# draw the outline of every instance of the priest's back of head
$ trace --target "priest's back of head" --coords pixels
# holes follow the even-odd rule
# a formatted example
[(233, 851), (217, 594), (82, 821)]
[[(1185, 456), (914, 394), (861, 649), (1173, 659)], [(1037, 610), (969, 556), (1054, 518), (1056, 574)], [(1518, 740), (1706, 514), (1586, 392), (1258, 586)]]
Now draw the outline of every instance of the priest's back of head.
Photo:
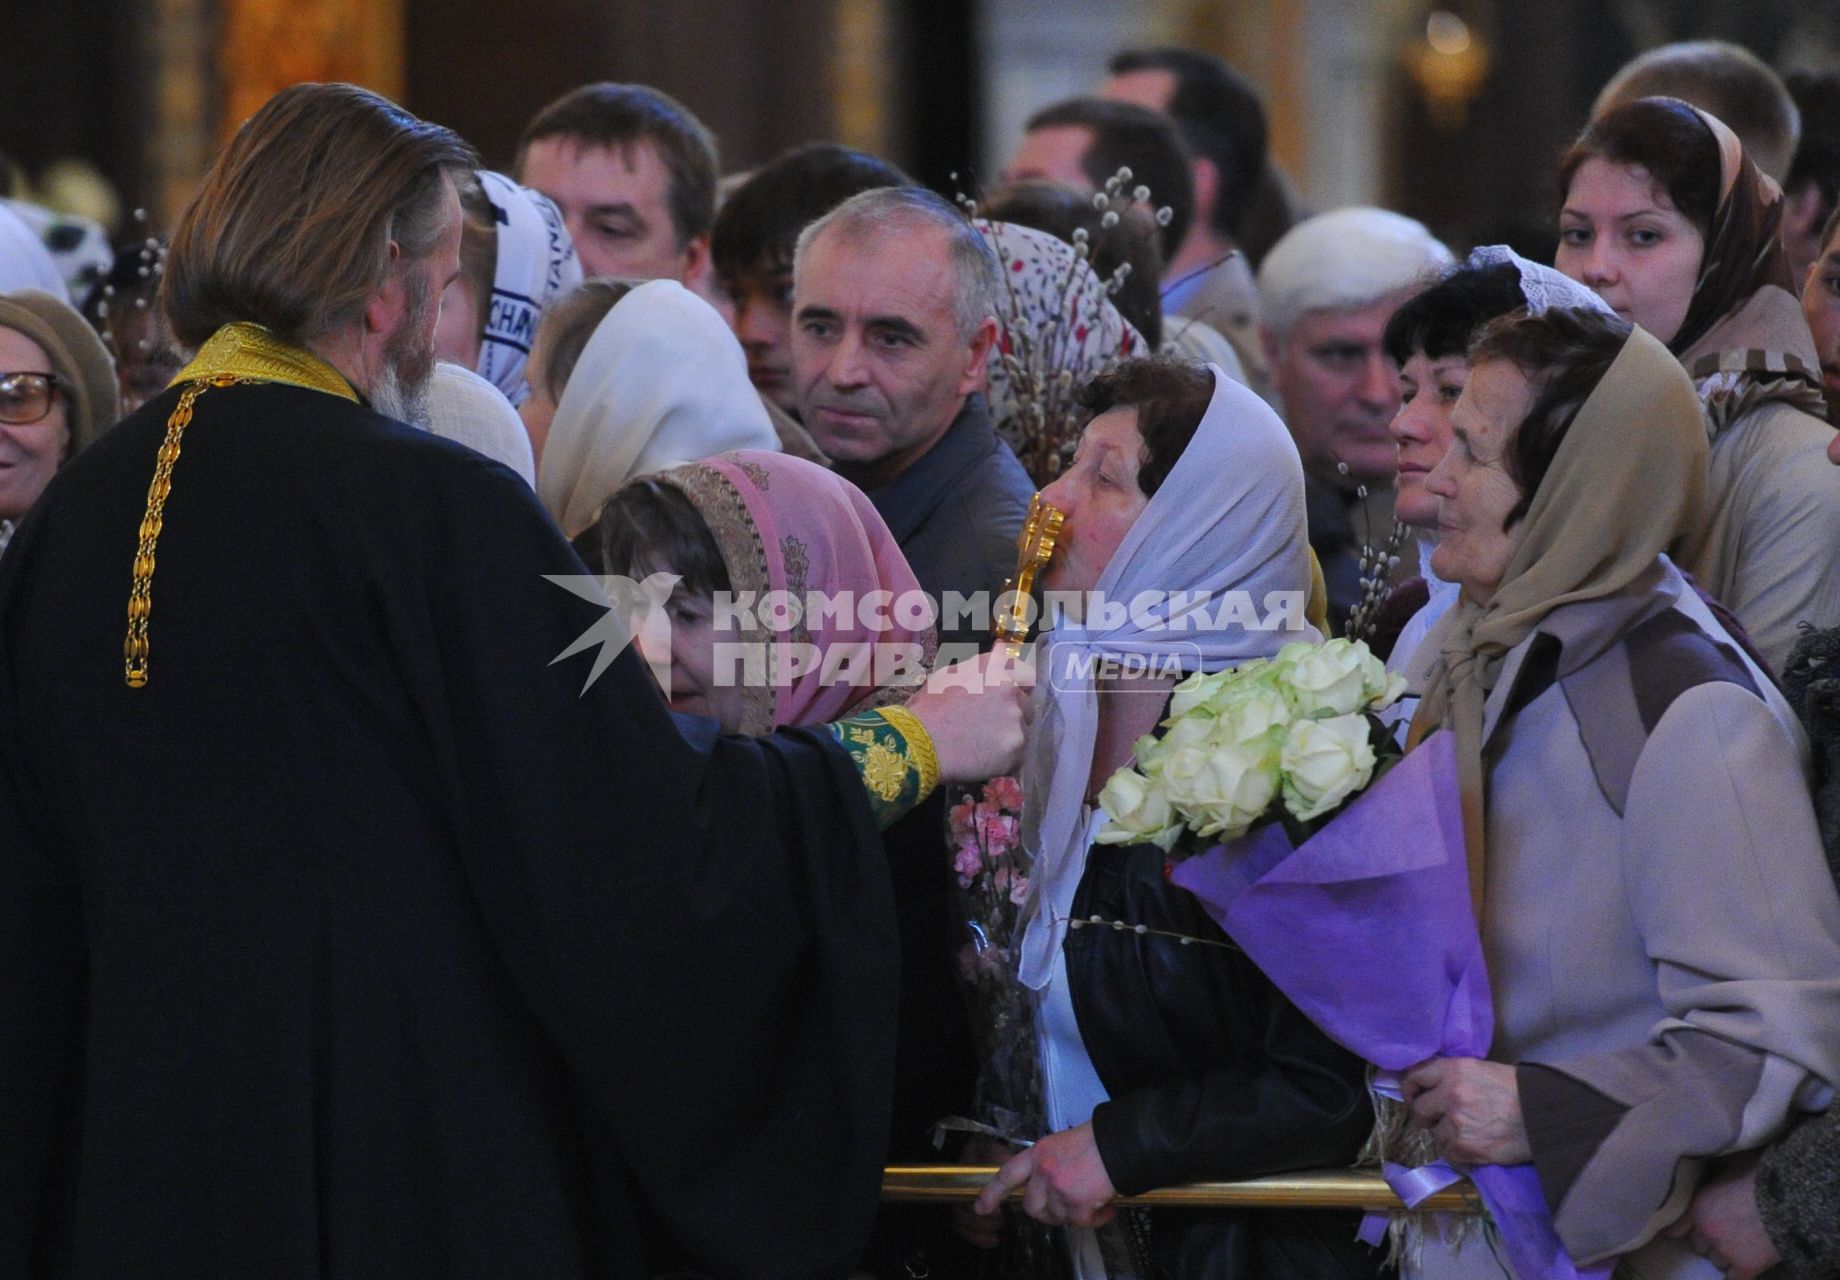
[(162, 301), (178, 341), (195, 348), (226, 323), (245, 321), (262, 324), (281, 340), (310, 346), (356, 321), (393, 267), (430, 257), (443, 233), (445, 180), (478, 164), (470, 147), (451, 131), (415, 117), (377, 94), (347, 84), (298, 84), (280, 92), (244, 123), (211, 168), (180, 221), (165, 266)]

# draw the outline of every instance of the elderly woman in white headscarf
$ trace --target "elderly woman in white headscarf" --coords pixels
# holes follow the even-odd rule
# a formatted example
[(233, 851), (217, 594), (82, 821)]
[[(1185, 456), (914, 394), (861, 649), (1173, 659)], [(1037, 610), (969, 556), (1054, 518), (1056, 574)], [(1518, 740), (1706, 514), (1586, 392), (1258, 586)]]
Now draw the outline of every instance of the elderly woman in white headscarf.
[[(578, 308), (568, 299), (541, 330), (533, 376), (535, 390), (522, 411), (537, 453), (538, 496), (590, 565), (598, 564), (599, 550), (592, 532), (604, 501), (630, 479), (738, 449), (779, 451), (779, 443), (761, 399), (748, 377), (745, 356), (731, 329), (710, 305), (673, 280), (653, 280), (629, 288), (591, 280), (581, 292), (593, 306)], [(608, 295), (615, 298), (596, 322), (592, 317)], [(563, 362), (568, 365), (565, 380), (556, 377)], [(548, 419), (539, 433), (537, 416)]]
[(529, 393), (525, 367), (545, 308), (579, 285), (584, 275), (557, 205), (547, 197), (496, 172), (480, 170), (462, 192), (464, 213), (461, 271), (445, 292), (436, 337), (439, 358), (473, 370), (501, 391), (515, 408)]
[[(1011, 1186), (1025, 1188), (1025, 1210), (1040, 1221), (1067, 1226), (1075, 1273), (1083, 1279), (1143, 1274), (1315, 1278), (1372, 1275), (1379, 1260), (1355, 1240), (1352, 1218), (1298, 1212), (1188, 1214), (1155, 1223), (1147, 1244), (1112, 1221), (1115, 1196), (1207, 1178), (1238, 1178), (1351, 1161), (1372, 1123), (1361, 1063), (1320, 1034), (1220, 932), (1192, 897), (1167, 882), (1161, 848), (1093, 843), (1107, 815), (1095, 797), (1141, 736), (1156, 732), (1179, 675), (1272, 656), (1284, 643), (1317, 637), (1302, 614), (1310, 579), (1301, 465), (1285, 428), (1258, 397), (1215, 368), (1150, 359), (1125, 363), (1087, 388), (1090, 419), (1069, 470), (1042, 496), (1066, 515), (1059, 549), (1043, 581), (1050, 592), (1083, 594), (1049, 632), (1038, 672), (1036, 726), (1023, 779), (1025, 844), (1035, 855), (1020, 962), (1020, 980), (1038, 993), (1038, 1033), (1048, 1136), (1008, 1161), (975, 1206), (988, 1216)], [(1126, 922), (1125, 929), (1073, 927), (1091, 919)], [(1264, 625), (1245, 622), (1248, 601)]]

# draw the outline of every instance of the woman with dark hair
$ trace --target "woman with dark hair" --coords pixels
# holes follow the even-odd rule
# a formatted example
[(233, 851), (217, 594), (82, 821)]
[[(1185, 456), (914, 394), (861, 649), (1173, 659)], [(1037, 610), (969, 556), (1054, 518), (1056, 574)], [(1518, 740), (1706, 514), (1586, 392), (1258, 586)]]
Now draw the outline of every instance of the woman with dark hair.
[[(1461, 585), (1462, 598), (1425, 642), (1439, 657), (1424, 684), (1412, 741), (1444, 728), (1454, 731), (1471, 873), (1496, 1015), (1491, 1059), (1432, 1059), (1406, 1073), (1406, 1101), (1455, 1165), (1534, 1163), (1565, 1247), (1584, 1265), (1623, 1255), (1643, 1277), (1714, 1277), (1718, 1270), (1658, 1233), (1681, 1213), (1706, 1161), (1763, 1144), (1799, 1109), (1822, 1105), (1840, 1079), (1840, 901), (1828, 876), (1807, 788), (1805, 744), (1782, 697), (1668, 560), (1664, 551), (1701, 519), (1707, 445), (1700, 404), (1673, 354), (1646, 331), (1592, 312), (1564, 310), (1495, 320), (1478, 340), (1452, 425), (1455, 443), (1426, 482), (1440, 502), (1435, 571)], [(1497, 1276), (1487, 1241), (1427, 1242), (1425, 1276)]]
[[(782, 454), (741, 449), (631, 481), (606, 501), (596, 529), (608, 572), (639, 579), (661, 572), (679, 576), (663, 608), (670, 620), (668, 651), (653, 650), (650, 635), (642, 629), (638, 644), (656, 674), (669, 676), (663, 691), (673, 710), (713, 717), (727, 733), (764, 735), (786, 726), (828, 723), (861, 709), (902, 702), (931, 668), (935, 646), (934, 628), (906, 626), (900, 603), (921, 604), (921, 587), (887, 527), (861, 489), (821, 466)], [(718, 595), (737, 602), (765, 601), (771, 593), (787, 593), (798, 600), (802, 614), (785, 628), (771, 627), (768, 607), (718, 610)], [(846, 611), (820, 617), (807, 604), (816, 594), (849, 603)], [(865, 617), (858, 605), (882, 594), (891, 602), (886, 618)], [(740, 664), (718, 662), (717, 645), (736, 645)], [(896, 671), (896, 647), (910, 659)]]
[[(1046, 591), (1072, 597), (1046, 634), (1023, 786), (1023, 844), (1034, 854), (1020, 950), (1020, 981), (1033, 992), (1048, 1136), (1008, 1160), (975, 1208), (991, 1215), (1009, 1187), (1023, 1187), (1025, 1211), (1042, 1222), (1065, 1227), (1077, 1277), (1329, 1277), (1372, 1275), (1379, 1259), (1355, 1240), (1352, 1216), (1279, 1211), (1152, 1214), (1147, 1235), (1115, 1221), (1114, 1197), (1201, 1179), (1245, 1177), (1350, 1162), (1372, 1124), (1362, 1064), (1312, 1026), (1222, 934), (1192, 896), (1168, 883), (1161, 847), (1094, 843), (1107, 814), (1095, 797), (1142, 736), (1156, 732), (1181, 672), (1229, 668), (1317, 635), (1302, 620), (1310, 574), (1299, 458), (1281, 422), (1256, 396), (1215, 369), (1151, 360), (1128, 362), (1086, 390), (1091, 416), (1071, 467), (1042, 496), (1066, 515), (1058, 550), (1043, 578)], [(1259, 626), (1221, 618), (1233, 598), (1285, 611)], [(1127, 654), (1149, 662), (1135, 669), (1104, 670)], [(1090, 919), (1125, 922), (1134, 928), (1075, 928)]]
[(1645, 98), (1616, 107), (1592, 121), (1562, 161), (1559, 270), (1597, 291), (1624, 318), (1641, 326), (1665, 344), (1692, 377), (1708, 416), (1710, 500), (1700, 521), (1683, 531), (1673, 554), (1704, 588), (1731, 609), (1771, 663), (1780, 668), (1794, 646), (1800, 622), (1831, 622), (1840, 609), (1840, 473), (1823, 463), (1834, 430), (1821, 420), (1820, 361), (1800, 311), (1778, 237), (1781, 193), (1745, 156), (1736, 136), (1714, 117), (1675, 99)]
[[(1457, 599), (1457, 585), (1439, 577), (1429, 564), (1437, 540), (1438, 498), (1426, 488), (1426, 478), (1452, 444), (1451, 414), (1468, 378), (1468, 346), (1489, 321), (1516, 311), (1541, 312), (1560, 305), (1609, 310), (1590, 290), (1499, 245), (1476, 248), (1464, 264), (1402, 304), (1387, 322), (1381, 344), (1399, 368), (1403, 402), (1388, 429), (1398, 449), (1395, 517), (1416, 532), (1424, 578), (1402, 582), (1376, 614), (1375, 636), (1368, 641), (1394, 671), (1407, 671), (1425, 636)], [(1408, 696), (1382, 714), (1406, 722), (1416, 702)]]

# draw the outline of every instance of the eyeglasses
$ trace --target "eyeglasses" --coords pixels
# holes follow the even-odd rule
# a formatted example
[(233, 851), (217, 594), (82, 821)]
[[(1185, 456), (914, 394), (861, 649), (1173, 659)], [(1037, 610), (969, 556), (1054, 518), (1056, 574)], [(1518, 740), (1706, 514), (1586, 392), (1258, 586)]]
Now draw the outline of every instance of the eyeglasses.
[(61, 385), (61, 379), (57, 375), (37, 372), (0, 373), (0, 424), (15, 425), (28, 425), (41, 421), (50, 411), (54, 398), (53, 391)]

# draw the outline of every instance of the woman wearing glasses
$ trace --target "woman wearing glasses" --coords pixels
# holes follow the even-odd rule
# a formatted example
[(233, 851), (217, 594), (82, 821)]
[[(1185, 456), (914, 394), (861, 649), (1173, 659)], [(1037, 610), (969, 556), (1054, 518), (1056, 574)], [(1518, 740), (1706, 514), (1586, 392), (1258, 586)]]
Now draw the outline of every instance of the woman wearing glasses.
[(46, 292), (28, 289), (0, 294), (0, 554), (59, 466), (117, 421), (118, 391), (111, 360), (104, 345), (79, 312)]

